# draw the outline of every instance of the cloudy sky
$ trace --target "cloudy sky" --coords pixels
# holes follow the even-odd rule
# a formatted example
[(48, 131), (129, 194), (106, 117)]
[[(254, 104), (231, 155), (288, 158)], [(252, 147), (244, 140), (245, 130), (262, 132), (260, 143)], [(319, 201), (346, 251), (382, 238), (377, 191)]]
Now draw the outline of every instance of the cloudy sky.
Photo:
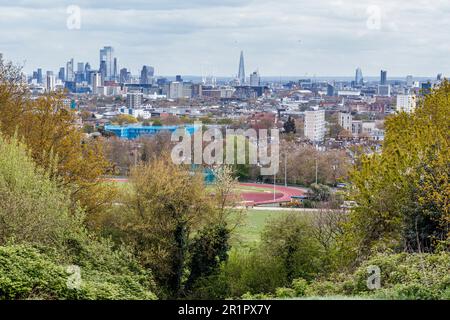
[[(352, 76), (357, 65), (361, 67), (365, 76), (378, 75), (381, 68), (388, 70), (389, 76), (433, 76), (438, 73), (450, 75), (450, 1), (446, 0), (218, 0), (104, 0), (97, 1), (79, 0), (62, 1), (36, 0), (0, 0), (0, 50), (7, 59), (23, 64), (26, 73), (40, 66), (45, 70), (56, 70), (72, 57), (78, 62), (90, 62), (93, 68), (98, 68), (100, 46), (112, 45), (121, 67), (128, 67), (135, 75), (143, 64), (153, 65), (158, 75), (192, 75), (213, 74), (217, 76), (234, 76), (238, 72), (239, 51), (244, 49), (247, 73), (258, 69), (263, 76)], [(80, 8), (80, 20), (73, 9), (72, 4)]]

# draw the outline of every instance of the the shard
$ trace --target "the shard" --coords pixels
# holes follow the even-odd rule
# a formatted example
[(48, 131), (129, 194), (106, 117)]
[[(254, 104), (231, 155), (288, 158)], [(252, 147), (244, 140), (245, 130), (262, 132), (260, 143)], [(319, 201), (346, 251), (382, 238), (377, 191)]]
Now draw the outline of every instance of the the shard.
[(240, 58), (239, 67), (238, 78), (240, 82), (241, 86), (242, 85), (245, 83), (245, 73), (244, 60), (244, 56), (243, 51), (241, 51)]

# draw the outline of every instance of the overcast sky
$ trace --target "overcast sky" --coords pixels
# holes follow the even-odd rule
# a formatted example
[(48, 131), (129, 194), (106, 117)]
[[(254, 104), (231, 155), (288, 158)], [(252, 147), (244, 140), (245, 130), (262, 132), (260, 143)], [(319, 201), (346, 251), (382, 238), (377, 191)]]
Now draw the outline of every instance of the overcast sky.
[[(244, 50), (247, 75), (258, 68), (262, 76), (352, 76), (356, 67), (360, 66), (365, 76), (378, 75), (381, 69), (387, 69), (389, 76), (434, 76), (438, 73), (450, 75), (450, 1), (444, 0), (273, 0), (104, 0), (97, 1), (79, 0), (64, 1), (33, 0), (0, 0), (0, 50), (7, 59), (23, 64), (26, 73), (38, 67), (55, 71), (72, 57), (78, 62), (90, 61), (92, 68), (98, 68), (100, 46), (113, 45), (120, 67), (127, 67), (136, 75), (143, 64), (154, 65), (157, 75), (192, 75), (213, 74), (217, 76), (233, 76), (237, 75), (240, 49)], [(66, 13), (69, 5), (77, 5), (81, 9), (80, 29), (69, 29), (66, 24), (77, 27), (72, 13)]]

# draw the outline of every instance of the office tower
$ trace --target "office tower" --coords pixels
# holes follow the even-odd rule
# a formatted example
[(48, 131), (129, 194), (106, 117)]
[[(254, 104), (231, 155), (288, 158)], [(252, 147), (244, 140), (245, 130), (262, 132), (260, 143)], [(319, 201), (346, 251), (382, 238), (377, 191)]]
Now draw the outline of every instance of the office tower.
[(95, 72), (91, 72), (91, 76), (92, 92), (94, 94), (98, 94), (98, 87), (100, 87), (102, 86), (102, 82), (101, 75), (99, 72), (93, 71)]
[(39, 68), (37, 70), (37, 83), (41, 84), (43, 83), (42, 70), (43, 69)]
[(335, 89), (334, 85), (330, 84), (327, 84), (327, 96), (329, 96), (330, 97), (335, 95)]
[(84, 71), (84, 63), (82, 62), (78, 62), (77, 65), (77, 72), (79, 73), (83, 73)]
[(181, 82), (171, 82), (169, 85), (169, 98), (174, 99), (178, 99), (183, 97), (183, 83)]
[(101, 61), (99, 72), (100, 73), (102, 82), (106, 80), (107, 78), (107, 65), (106, 61)]
[(176, 75), (176, 80), (174, 81), (179, 82), (183, 82), (183, 80), (181, 76), (182, 75)]
[(304, 127), (305, 137), (314, 142), (320, 142), (324, 140), (325, 134), (325, 110), (320, 110), (319, 111), (317, 107), (313, 110), (305, 111), (305, 122)]
[(119, 82), (122, 83), (128, 83), (130, 79), (130, 74), (127, 69), (128, 68), (122, 68), (121, 70), (120, 68)]
[(388, 98), (391, 94), (391, 89), (390, 85), (378, 85), (378, 95), (383, 96), (387, 96)]
[(259, 71), (254, 71), (250, 76), (250, 86), (260, 86), (260, 76), (258, 72)]
[(414, 95), (397, 95), (397, 111), (400, 112), (404, 112), (409, 113), (414, 111), (416, 106), (416, 99)]
[(49, 92), (54, 91), (55, 87), (56, 79), (52, 71), (47, 71), (46, 78), (46, 88), (47, 92)]
[(152, 79), (154, 75), (154, 68), (150, 66), (144, 65), (142, 68), (141, 72), (140, 83), (143, 84), (148, 84), (152, 83)]
[(73, 82), (75, 80), (74, 71), (74, 60), (73, 58), (67, 62), (66, 69), (66, 75), (65, 80), (71, 82)]
[(406, 83), (407, 87), (411, 88), (413, 85), (414, 84), (413, 77), (412, 75), (408, 75), (406, 78)]
[(359, 66), (356, 70), (355, 77), (355, 85), (358, 86), (362, 86), (363, 84), (363, 76), (362, 71), (360, 67)]
[(114, 57), (113, 65), (112, 80), (116, 81), (118, 78), (118, 62), (116, 57)]
[(386, 85), (387, 83), (387, 71), (383, 70), (381, 70), (380, 79), (380, 84), (382, 85)]
[(442, 79), (442, 73), (440, 73), (438, 74), (436, 79), (438, 80), (436, 81), (441, 81)]
[(65, 69), (64, 67), (60, 67), (58, 75), (58, 77), (61, 81), (65, 81)]
[(89, 85), (91, 82), (91, 75), (90, 77), (91, 68), (90, 64), (87, 62), (84, 67), (84, 77), (85, 81), (87, 81)]
[(113, 80), (114, 62), (114, 51), (113, 47), (109, 46), (106, 46), (102, 49), (100, 49), (100, 61), (99, 63), (101, 68), (102, 62), (106, 63), (105, 64), (105, 78), (101, 79), (103, 80)]
[(244, 56), (243, 51), (241, 51), (240, 58), (239, 66), (238, 77), (239, 80), (241, 85), (245, 84), (245, 71), (244, 60)]
[(127, 93), (126, 102), (126, 106), (129, 108), (136, 108), (142, 105), (143, 95), (143, 93), (137, 92), (130, 92), (132, 93)]

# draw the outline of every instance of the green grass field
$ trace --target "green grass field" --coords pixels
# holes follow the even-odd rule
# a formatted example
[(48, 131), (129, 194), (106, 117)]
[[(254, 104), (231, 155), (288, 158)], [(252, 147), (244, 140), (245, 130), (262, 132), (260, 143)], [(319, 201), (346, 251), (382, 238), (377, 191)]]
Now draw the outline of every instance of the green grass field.
[[(281, 216), (286, 213), (293, 212), (288, 209), (286, 210), (259, 210), (249, 209), (244, 211), (244, 220), (242, 221), (242, 225), (237, 228), (235, 238), (236, 236), (235, 242), (236, 241), (235, 245), (245, 247), (251, 246), (258, 243), (261, 239), (260, 237), (262, 232), (268, 221), (274, 218)], [(296, 211), (299, 215), (303, 213)]]

